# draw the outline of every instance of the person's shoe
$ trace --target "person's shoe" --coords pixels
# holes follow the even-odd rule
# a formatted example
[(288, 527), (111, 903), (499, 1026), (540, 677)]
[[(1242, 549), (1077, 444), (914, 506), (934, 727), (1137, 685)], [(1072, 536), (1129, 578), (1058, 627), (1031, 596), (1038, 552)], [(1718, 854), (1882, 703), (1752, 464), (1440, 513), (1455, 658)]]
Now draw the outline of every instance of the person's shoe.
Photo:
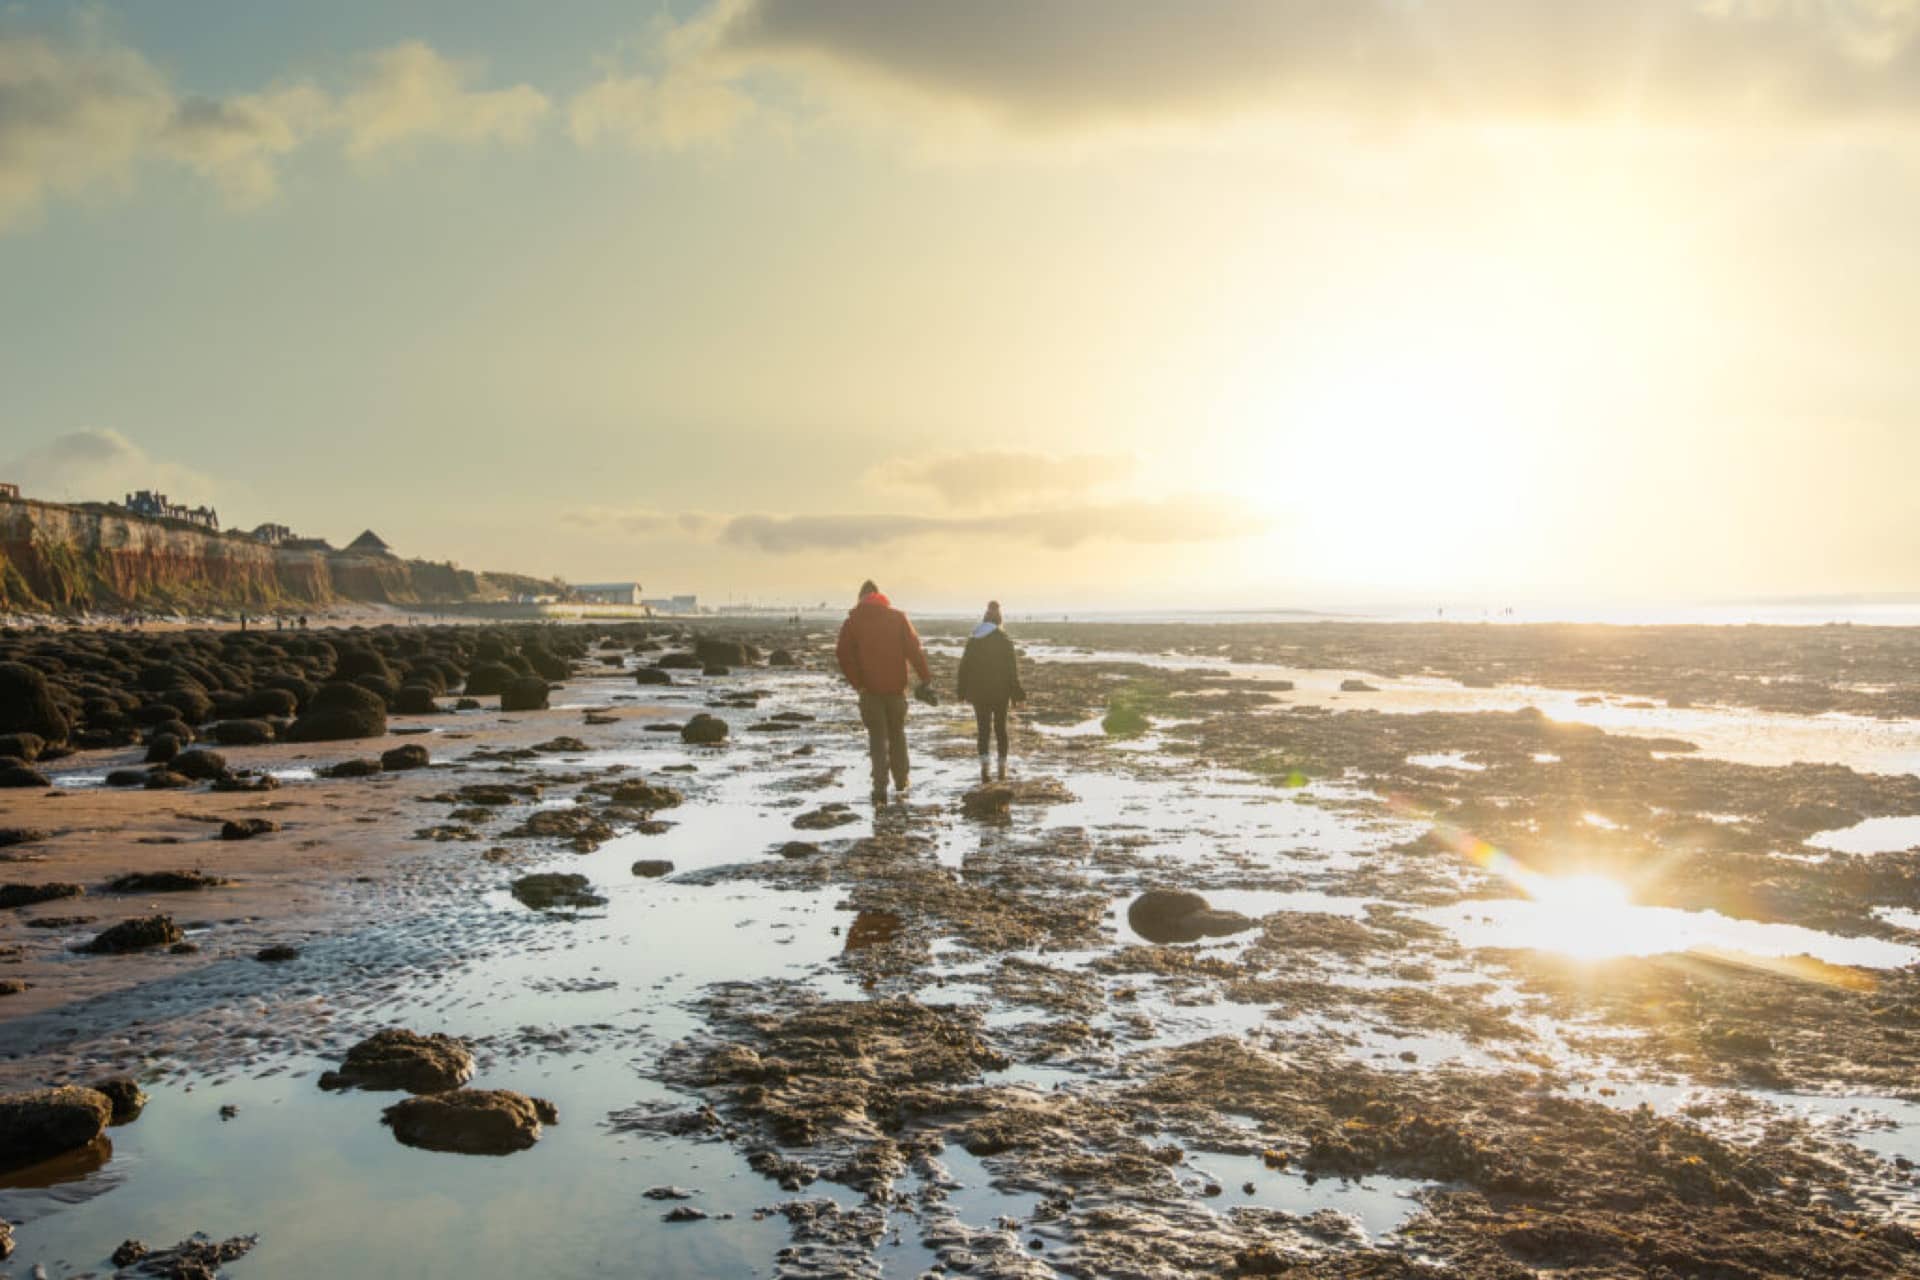
[(983, 784), (988, 783), (991, 779), (988, 757), (984, 754), (980, 756), (980, 779)]
[(871, 801), (877, 806), (881, 806), (887, 803), (888, 795), (884, 788), (877, 788), (871, 794)]
[(894, 791), (896, 799), (904, 797), (909, 788), (909, 783), (905, 780), (900, 780), (895, 782)]
[[(998, 757), (998, 778), (1002, 781), (1007, 780), (1008, 770), (1008, 758), (1005, 754)], [(985, 767), (983, 760), (983, 776)]]

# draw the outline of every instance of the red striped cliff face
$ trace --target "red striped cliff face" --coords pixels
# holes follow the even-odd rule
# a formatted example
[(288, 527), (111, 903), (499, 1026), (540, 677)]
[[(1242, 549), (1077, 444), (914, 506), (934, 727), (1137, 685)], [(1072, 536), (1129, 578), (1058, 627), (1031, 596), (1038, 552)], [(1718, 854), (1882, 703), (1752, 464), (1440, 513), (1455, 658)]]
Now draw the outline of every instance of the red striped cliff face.
[(0, 497), (0, 611), (67, 613), (128, 608), (213, 609), (285, 606), (317, 607), (345, 600), (403, 604), (456, 602), (494, 598), (497, 594), (481, 576), (449, 565), (387, 557), (277, 549), (237, 533), (213, 533), (176, 523), (144, 519), (107, 507), (78, 507)]

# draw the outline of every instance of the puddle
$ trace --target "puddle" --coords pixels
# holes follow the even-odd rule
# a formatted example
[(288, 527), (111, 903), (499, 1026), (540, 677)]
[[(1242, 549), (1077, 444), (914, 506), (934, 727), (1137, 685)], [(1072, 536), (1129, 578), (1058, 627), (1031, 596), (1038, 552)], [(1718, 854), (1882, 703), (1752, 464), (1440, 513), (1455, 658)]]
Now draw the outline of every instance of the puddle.
[(1484, 764), (1473, 762), (1462, 753), (1456, 752), (1438, 752), (1407, 756), (1407, 763), (1418, 767), (1475, 772), (1483, 772), (1487, 768)]
[(1301, 1217), (1330, 1209), (1353, 1220), (1364, 1237), (1375, 1241), (1392, 1234), (1422, 1208), (1417, 1196), (1439, 1184), (1375, 1175), (1356, 1180), (1325, 1177), (1309, 1182), (1303, 1174), (1269, 1168), (1260, 1156), (1197, 1151), (1189, 1156), (1185, 1166), (1222, 1189), (1218, 1197), (1208, 1197), (1208, 1203), (1223, 1212), (1241, 1204), (1276, 1209)]
[(1715, 912), (1635, 905), (1597, 893), (1555, 901), (1528, 899), (1475, 900), (1416, 911), (1415, 915), (1449, 930), (1462, 944), (1472, 948), (1511, 948), (1558, 952), (1584, 960), (1694, 952), (1767, 960), (1806, 956), (1826, 964), (1874, 969), (1898, 968), (1920, 961), (1920, 948), (1878, 939), (1845, 937), (1789, 924), (1757, 922), (1726, 917)]
[(1810, 846), (1832, 852), (1860, 855), (1901, 852), (1920, 847), (1920, 816), (1888, 816), (1870, 818), (1849, 827), (1819, 833), (1805, 841)]

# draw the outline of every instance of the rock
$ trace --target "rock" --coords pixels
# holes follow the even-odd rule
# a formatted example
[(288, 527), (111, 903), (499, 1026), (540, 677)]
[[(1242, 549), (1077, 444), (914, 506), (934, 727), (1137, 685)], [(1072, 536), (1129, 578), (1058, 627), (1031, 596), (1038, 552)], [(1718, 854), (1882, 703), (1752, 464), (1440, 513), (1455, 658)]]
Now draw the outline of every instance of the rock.
[(380, 761), (369, 757), (348, 759), (316, 770), (317, 776), (332, 779), (352, 779), (372, 776), (383, 772)]
[(228, 772), (228, 765), (224, 756), (217, 752), (205, 749), (194, 749), (180, 753), (170, 764), (171, 771), (198, 782), (210, 780)]
[(193, 780), (182, 774), (169, 768), (157, 768), (147, 772), (142, 778), (142, 785), (148, 790), (185, 789), (191, 787)]
[(426, 747), (417, 743), (407, 743), (388, 750), (381, 755), (379, 762), (381, 768), (387, 771), (402, 771), (427, 767), (430, 762), (430, 755)]
[(520, 674), (509, 667), (499, 663), (483, 663), (476, 666), (468, 673), (462, 692), (469, 697), (495, 696), (502, 693), (510, 682), (518, 678)]
[(0, 788), (42, 788), (52, 786), (51, 781), (46, 775), (27, 765), (16, 762), (0, 763)]
[(471, 711), (483, 709), (483, 705), (476, 699), (468, 697), (462, 697), (456, 700), (454, 710), (459, 711)]
[(769, 667), (790, 668), (798, 665), (796, 658), (788, 649), (780, 648), (772, 651), (767, 660)]
[(12, 1255), (15, 1247), (12, 1225), (0, 1218), (0, 1260), (4, 1260)]
[(980, 786), (966, 793), (962, 799), (962, 811), (968, 817), (982, 820), (1005, 819), (1009, 814), (1014, 795), (1012, 788), (1003, 784)]
[(437, 713), (440, 709), (431, 688), (420, 684), (405, 684), (396, 691), (393, 706), (395, 712), (412, 715)]
[(681, 728), (680, 735), (683, 742), (695, 745), (717, 745), (727, 738), (729, 730), (727, 723), (707, 713), (702, 712), (695, 715)]
[(1226, 936), (1253, 928), (1258, 922), (1240, 913), (1213, 910), (1202, 895), (1186, 891), (1163, 889), (1152, 889), (1142, 893), (1128, 908), (1128, 923), (1135, 933), (1148, 941), (1160, 944), (1190, 942), (1200, 938)]
[(267, 721), (255, 719), (222, 720), (213, 726), (209, 734), (214, 741), (224, 746), (252, 746), (270, 744), (274, 739), (273, 727)]
[(338, 1070), (324, 1073), (319, 1082), (322, 1089), (358, 1088), (373, 1091), (402, 1090), (415, 1093), (435, 1093), (458, 1088), (474, 1075), (473, 1055), (462, 1041), (443, 1034), (423, 1035), (403, 1029), (385, 1029), (351, 1047)]
[(732, 674), (732, 668), (723, 664), (708, 664), (703, 669), (702, 674), (709, 677), (724, 677)]
[(279, 789), (280, 781), (275, 776), (265, 773), (237, 772), (217, 778), (210, 785), (210, 791), (222, 793), (261, 792)]
[(27, 827), (0, 827), (0, 848), (5, 848), (42, 841), (48, 838), (50, 833), (43, 829)]
[(48, 744), (37, 733), (20, 733), (0, 734), (0, 758), (10, 757), (29, 764), (37, 760)]
[(85, 891), (83, 885), (67, 882), (49, 882), (39, 884), (17, 883), (0, 884), (0, 909), (15, 909), (39, 903), (84, 895)]
[(137, 1277), (154, 1277), (160, 1280), (213, 1280), (227, 1263), (241, 1259), (259, 1242), (256, 1236), (236, 1237), (221, 1241), (197, 1234), (167, 1249), (154, 1252), (138, 1240), (128, 1240), (117, 1249), (113, 1257), (115, 1267), (121, 1268), (120, 1274)]
[(709, 1215), (704, 1211), (691, 1205), (678, 1205), (662, 1215), (664, 1222), (677, 1223), (706, 1220)]
[(197, 870), (167, 870), (163, 871), (130, 873), (119, 877), (109, 884), (110, 891), (117, 893), (153, 893), (186, 892), (227, 885), (232, 882), (223, 877), (211, 876)]
[(110, 1123), (118, 1125), (130, 1122), (139, 1116), (149, 1099), (136, 1081), (130, 1076), (113, 1076), (94, 1082), (90, 1087), (105, 1096), (111, 1104)]
[(552, 754), (585, 752), (590, 749), (586, 743), (575, 737), (562, 735), (534, 745), (531, 750), (538, 753)]
[(32, 984), (20, 979), (6, 978), (8, 979), (0, 979), (0, 996), (8, 996), (22, 994), (30, 988)]
[(817, 809), (797, 815), (792, 821), (793, 828), (804, 830), (824, 830), (859, 822), (861, 816), (844, 803), (832, 803)]
[(643, 877), (656, 878), (671, 874), (676, 866), (671, 860), (661, 859), (644, 859), (633, 862), (631, 869), (633, 875)]
[(813, 843), (801, 841), (789, 841), (780, 846), (777, 852), (780, 857), (788, 859), (794, 859), (818, 856), (822, 853), (821, 847)]
[(542, 1123), (554, 1123), (557, 1116), (551, 1104), (513, 1091), (460, 1089), (407, 1099), (387, 1107), (382, 1121), (390, 1126), (401, 1143), (430, 1150), (466, 1154), (504, 1155), (531, 1147), (542, 1136)]
[(1339, 687), (1341, 692), (1371, 693), (1380, 691), (1376, 687), (1363, 680), (1350, 678), (1342, 681)]
[(669, 787), (636, 780), (622, 783), (611, 793), (610, 799), (616, 804), (649, 812), (680, 805), (684, 798), (680, 792)]
[(668, 670), (700, 670), (707, 664), (693, 653), (681, 652), (664, 654), (656, 660), (654, 665), (657, 669)]
[(674, 684), (673, 679), (668, 671), (657, 667), (641, 667), (636, 670), (635, 675), (636, 683), (642, 685), (660, 686)]
[(156, 915), (125, 920), (103, 931), (80, 949), (97, 954), (122, 954), (164, 946), (171, 946), (184, 940), (184, 934), (167, 915)]
[(0, 662), (0, 732), (32, 734), (47, 742), (64, 742), (67, 738), (71, 727), (67, 716), (55, 698), (46, 676), (36, 668), (15, 662)]
[(538, 676), (515, 677), (502, 691), (500, 697), (500, 709), (504, 712), (520, 712), (547, 709), (549, 689), (547, 681)]
[(107, 1096), (91, 1088), (61, 1087), (0, 1094), (0, 1167), (11, 1168), (34, 1164), (90, 1144), (100, 1136), (113, 1113), (113, 1104)]
[(137, 787), (145, 785), (150, 775), (150, 771), (135, 769), (118, 769), (107, 772), (103, 784), (110, 787)]
[(674, 1185), (661, 1185), (648, 1188), (642, 1192), (644, 1198), (660, 1201), (675, 1201), (691, 1199), (697, 1192)]
[(312, 705), (289, 727), (285, 736), (292, 742), (330, 741), (383, 736), (387, 728), (385, 701), (378, 694), (354, 684), (331, 682), (322, 686), (315, 695)]
[(265, 963), (283, 963), (298, 959), (301, 953), (297, 948), (287, 944), (272, 944), (257, 951), (254, 957), (257, 961)]
[(537, 873), (516, 879), (511, 886), (511, 892), (516, 899), (533, 909), (544, 911), (588, 908), (605, 904), (607, 899), (591, 892), (591, 883), (585, 875), (566, 873)]
[(229, 820), (223, 823), (220, 832), (220, 839), (231, 841), (251, 839), (259, 835), (281, 830), (279, 824), (271, 820), (256, 817), (236, 820)]

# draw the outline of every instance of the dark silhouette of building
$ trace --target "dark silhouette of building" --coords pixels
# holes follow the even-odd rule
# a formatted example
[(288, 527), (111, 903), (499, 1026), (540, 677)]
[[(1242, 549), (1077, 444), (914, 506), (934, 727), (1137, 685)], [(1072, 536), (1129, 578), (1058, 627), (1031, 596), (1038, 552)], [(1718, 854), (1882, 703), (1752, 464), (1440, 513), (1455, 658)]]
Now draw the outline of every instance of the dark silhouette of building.
[(205, 506), (189, 507), (171, 502), (165, 493), (151, 490), (141, 490), (127, 495), (122, 505), (135, 515), (153, 519), (176, 520), (216, 532), (220, 527), (217, 513), (213, 508)]
[(372, 530), (366, 529), (344, 549), (349, 553), (389, 556), (395, 555), (392, 548)]

